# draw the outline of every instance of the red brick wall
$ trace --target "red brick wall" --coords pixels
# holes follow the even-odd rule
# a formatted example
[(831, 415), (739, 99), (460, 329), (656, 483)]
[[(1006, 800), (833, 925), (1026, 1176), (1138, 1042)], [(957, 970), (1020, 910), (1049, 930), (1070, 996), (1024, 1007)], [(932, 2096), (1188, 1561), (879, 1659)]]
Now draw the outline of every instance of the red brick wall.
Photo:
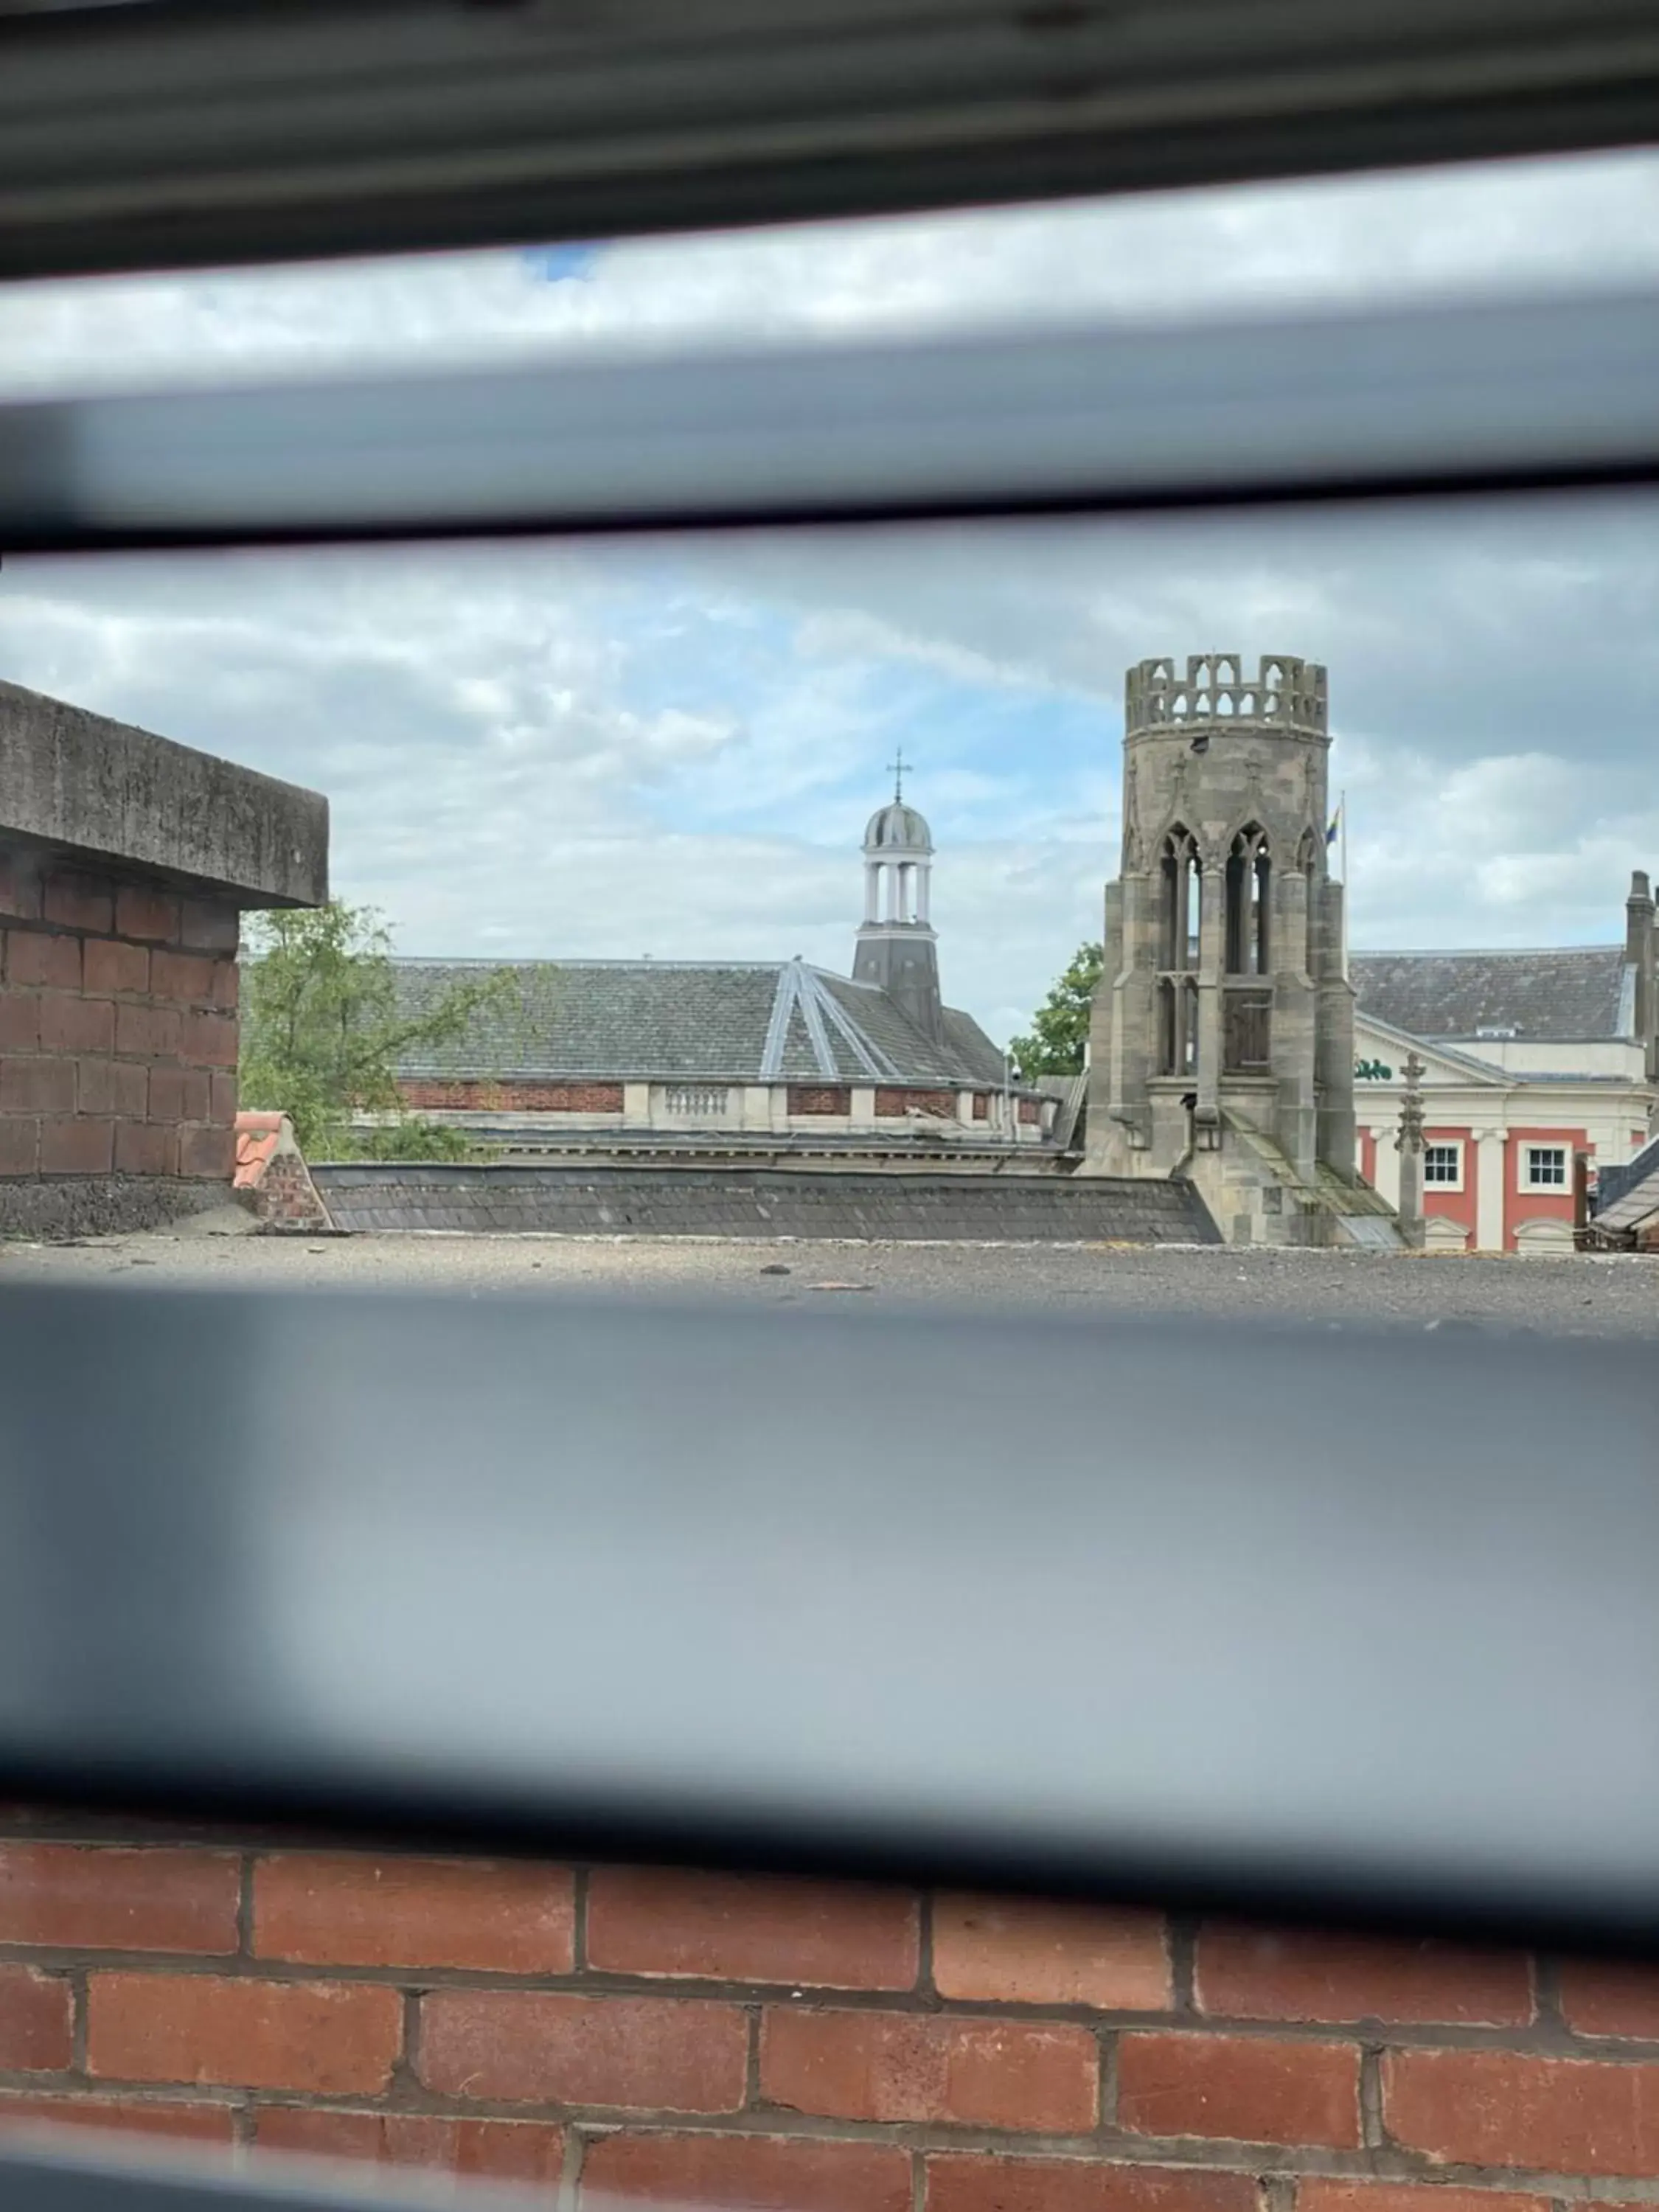
[(106, 1176), (230, 1179), (236, 1105), (238, 913), (227, 903), (183, 897), (153, 883), (54, 866), (0, 847), (0, 1177), (40, 1178)]
[(878, 1117), (901, 1117), (909, 1111), (953, 1120), (957, 1113), (957, 1095), (951, 1091), (878, 1087), (875, 1093), (875, 1114)]
[(407, 1079), (398, 1085), (404, 1103), (412, 1109), (429, 1110), (598, 1113), (621, 1113), (623, 1109), (623, 1086), (618, 1083), (556, 1083), (522, 1079)]
[(427, 2165), (612, 2192), (819, 2212), (1547, 2212), (1567, 2197), (1641, 2196), (1659, 2177), (1659, 1972), (1421, 1943), (1167, 1921), (1154, 1912), (732, 1876), (209, 1844), (83, 1840), (15, 1819), (0, 1838), (0, 2122), (50, 2116), (96, 2124)]
[(846, 1086), (791, 1085), (787, 1089), (787, 1113), (791, 1115), (847, 1116), (851, 1111), (850, 1089)]

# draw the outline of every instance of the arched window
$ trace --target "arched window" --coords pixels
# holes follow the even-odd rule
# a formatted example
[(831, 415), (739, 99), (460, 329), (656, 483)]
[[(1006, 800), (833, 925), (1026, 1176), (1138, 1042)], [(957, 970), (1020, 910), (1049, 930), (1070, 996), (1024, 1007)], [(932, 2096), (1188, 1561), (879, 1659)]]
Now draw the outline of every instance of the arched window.
[(1159, 979), (1159, 1073), (1195, 1078), (1198, 1060), (1198, 988), (1196, 978), (1188, 975), (1166, 975)]
[(1163, 967), (1167, 973), (1185, 973), (1195, 970), (1199, 963), (1201, 920), (1202, 880), (1196, 840), (1179, 823), (1165, 836), (1162, 860), (1163, 899)]
[(1242, 830), (1234, 839), (1226, 867), (1225, 963), (1228, 973), (1267, 975), (1270, 971), (1270, 861), (1267, 836), (1260, 825), (1252, 823)]

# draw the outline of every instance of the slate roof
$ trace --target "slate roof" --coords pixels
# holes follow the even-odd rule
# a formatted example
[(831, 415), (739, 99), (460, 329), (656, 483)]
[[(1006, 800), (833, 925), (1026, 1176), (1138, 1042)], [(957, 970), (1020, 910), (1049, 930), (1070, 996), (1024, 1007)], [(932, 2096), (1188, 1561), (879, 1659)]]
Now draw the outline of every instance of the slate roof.
[(1630, 1036), (1634, 1003), (1621, 945), (1547, 950), (1354, 953), (1349, 963), (1360, 1012), (1417, 1037), (1476, 1041), (1483, 1030), (1511, 1032), (1520, 1041), (1580, 1042)]
[(1001, 1085), (1002, 1055), (969, 1014), (947, 1008), (944, 1038), (937, 1042), (915, 1026), (884, 991), (797, 962), (769, 963), (592, 961), (503, 963), (399, 959), (394, 961), (399, 1019), (421, 1018), (457, 986), (484, 984), (501, 968), (513, 983), (475, 1011), (462, 1035), (451, 1042), (415, 1047), (398, 1058), (397, 1073), (405, 1078), (467, 1077), (636, 1079)]
[(1659, 1211), (1659, 1136), (1650, 1140), (1624, 1166), (1603, 1167), (1599, 1172), (1594, 1208), (1597, 1220), (1607, 1228), (1633, 1229)]

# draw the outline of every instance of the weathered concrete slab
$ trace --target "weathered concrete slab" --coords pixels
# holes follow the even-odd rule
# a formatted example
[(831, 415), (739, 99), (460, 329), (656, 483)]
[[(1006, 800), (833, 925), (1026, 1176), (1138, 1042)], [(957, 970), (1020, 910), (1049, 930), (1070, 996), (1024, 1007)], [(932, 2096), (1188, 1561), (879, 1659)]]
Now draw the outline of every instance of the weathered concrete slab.
[(721, 1169), (611, 1168), (378, 1164), (313, 1165), (313, 1176), (337, 1227), (343, 1230), (832, 1239), (1183, 1243), (1218, 1242), (1214, 1225), (1188, 1184), (1136, 1179), (967, 1176)]
[(327, 899), (328, 805), (324, 797), (47, 696), (0, 681), (0, 833), (214, 889), (240, 907), (260, 908), (318, 905)]

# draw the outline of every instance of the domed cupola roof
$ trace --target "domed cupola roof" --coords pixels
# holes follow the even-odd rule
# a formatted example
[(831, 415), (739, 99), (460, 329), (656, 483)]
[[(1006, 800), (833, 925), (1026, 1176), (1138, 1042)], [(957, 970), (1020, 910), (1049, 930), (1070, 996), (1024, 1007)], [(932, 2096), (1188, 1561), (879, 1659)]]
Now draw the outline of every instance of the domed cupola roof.
[(873, 813), (866, 830), (865, 847), (866, 853), (906, 851), (929, 855), (933, 850), (929, 826), (919, 811), (896, 799)]

